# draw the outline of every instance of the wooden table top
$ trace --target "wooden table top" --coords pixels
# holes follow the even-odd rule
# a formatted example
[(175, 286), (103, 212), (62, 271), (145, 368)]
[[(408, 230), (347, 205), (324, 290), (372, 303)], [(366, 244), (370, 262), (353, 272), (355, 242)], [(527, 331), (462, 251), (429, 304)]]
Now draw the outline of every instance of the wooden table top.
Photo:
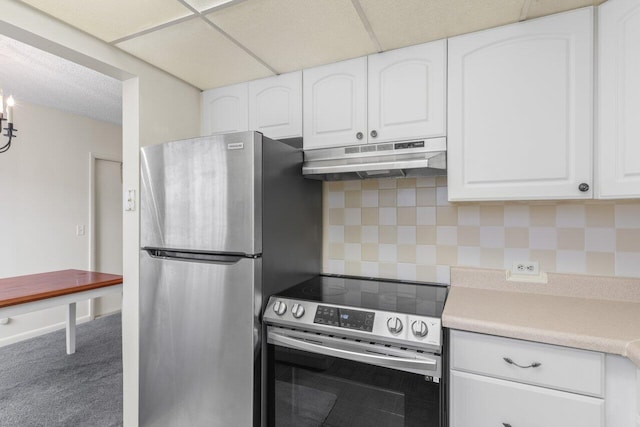
[(13, 277), (0, 279), (0, 308), (46, 299), (124, 283), (121, 275), (108, 274), (104, 273), (80, 270), (64, 270), (58, 271)]

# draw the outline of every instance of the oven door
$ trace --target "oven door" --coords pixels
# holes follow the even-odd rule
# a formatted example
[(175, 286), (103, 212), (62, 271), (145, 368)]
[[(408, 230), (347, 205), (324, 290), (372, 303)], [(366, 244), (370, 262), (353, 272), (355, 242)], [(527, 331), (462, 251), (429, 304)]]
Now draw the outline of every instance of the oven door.
[(409, 350), (273, 327), (268, 327), (268, 388), (267, 397), (269, 426), (284, 427), (319, 427), (402, 426), (441, 427), (442, 391), (439, 382), (441, 369), (440, 356), (415, 352)]

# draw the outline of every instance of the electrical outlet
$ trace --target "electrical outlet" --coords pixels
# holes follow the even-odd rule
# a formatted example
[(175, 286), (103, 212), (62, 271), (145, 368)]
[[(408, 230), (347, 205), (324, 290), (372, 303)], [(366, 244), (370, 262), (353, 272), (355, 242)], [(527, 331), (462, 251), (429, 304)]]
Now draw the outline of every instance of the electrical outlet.
[(514, 275), (539, 275), (539, 263), (535, 261), (528, 261), (524, 262), (514, 262), (512, 268), (511, 273)]

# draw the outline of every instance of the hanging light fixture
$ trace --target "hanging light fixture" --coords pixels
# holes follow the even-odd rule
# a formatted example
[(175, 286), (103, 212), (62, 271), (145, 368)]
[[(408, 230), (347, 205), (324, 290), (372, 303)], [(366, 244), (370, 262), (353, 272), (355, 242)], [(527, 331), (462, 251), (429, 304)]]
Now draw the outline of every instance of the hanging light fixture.
[[(3, 129), (7, 132), (2, 136), (8, 137), (8, 141), (4, 145), (0, 146), (0, 154), (8, 151), (11, 146), (12, 138), (16, 137), (18, 136), (14, 133), (18, 131), (13, 126), (13, 110), (15, 102), (12, 96), (7, 99), (6, 118), (4, 116), (4, 100), (1, 88), (0, 91), (0, 130)], [(2, 122), (6, 120), (8, 126), (3, 128)]]

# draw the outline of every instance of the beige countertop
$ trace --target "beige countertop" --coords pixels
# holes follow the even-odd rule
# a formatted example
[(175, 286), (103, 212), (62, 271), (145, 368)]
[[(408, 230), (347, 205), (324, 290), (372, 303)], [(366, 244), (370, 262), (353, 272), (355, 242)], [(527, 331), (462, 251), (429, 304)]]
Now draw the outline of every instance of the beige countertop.
[(556, 274), (549, 274), (547, 284), (507, 281), (504, 270), (489, 270), (465, 268), (452, 268), (452, 284), (443, 315), (443, 326), (450, 328), (559, 345), (621, 355), (628, 358), (640, 368), (640, 279), (634, 279)]

